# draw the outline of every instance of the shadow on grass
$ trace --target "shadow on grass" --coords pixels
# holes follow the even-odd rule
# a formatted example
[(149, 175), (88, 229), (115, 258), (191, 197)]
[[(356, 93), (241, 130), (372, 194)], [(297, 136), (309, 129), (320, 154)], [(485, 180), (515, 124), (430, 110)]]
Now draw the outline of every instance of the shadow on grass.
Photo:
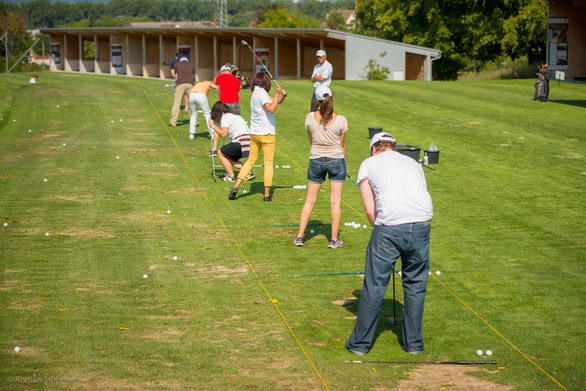
[[(399, 301), (395, 299), (395, 314), (393, 314), (393, 299), (387, 299), (383, 299), (381, 314), (373, 343), (373, 347), (380, 334), (387, 331), (392, 331), (395, 335), (400, 346), (401, 343), (401, 337), (403, 313), (403, 306)], [(349, 301), (343, 305), (344, 308), (355, 315), (357, 315), (360, 301), (361, 292), (359, 289), (352, 292), (356, 299)], [(393, 288), (390, 281), (388, 290)], [(396, 287), (400, 289), (400, 285)]]
[(584, 108), (586, 108), (586, 100), (558, 100), (550, 99), (549, 102), (561, 104), (570, 105), (579, 107)]

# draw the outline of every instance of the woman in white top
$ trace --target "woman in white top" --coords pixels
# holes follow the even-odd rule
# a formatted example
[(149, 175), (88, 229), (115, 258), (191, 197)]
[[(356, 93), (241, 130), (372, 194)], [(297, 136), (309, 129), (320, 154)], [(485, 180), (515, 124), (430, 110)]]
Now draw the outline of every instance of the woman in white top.
[(269, 77), (266, 73), (262, 72), (256, 74), (251, 84), (253, 91), (251, 98), (251, 113), (250, 126), (251, 140), (250, 157), (240, 172), (236, 181), (235, 187), (230, 191), (228, 199), (235, 200), (237, 195), (239, 186), (251, 170), (259, 156), (260, 150), (263, 149), (264, 161), (264, 194), (263, 201), (271, 201), (271, 197), (270, 190), (272, 185), (273, 173), (273, 164), (275, 148), (275, 118), (274, 114), (278, 105), (283, 101), (286, 91), (280, 87), (276, 87), (276, 92), (274, 96), (270, 98), (269, 93), (271, 86), (271, 81)]
[[(244, 119), (239, 115), (232, 113), (227, 105), (218, 100), (213, 106), (211, 110), (211, 117), (208, 121), (208, 125), (215, 134), (214, 141), (219, 138), (228, 136), (231, 140), (231, 142), (223, 146), (217, 153), (219, 159), (227, 175), (222, 180), (231, 182), (235, 181), (233, 168), (242, 169), (243, 165), (240, 161), (241, 158), (249, 156), (250, 146), (250, 130)], [(254, 175), (251, 170), (246, 177), (247, 180), (254, 178)]]
[(347, 173), (345, 159), (345, 136), (348, 129), (348, 123), (345, 117), (334, 112), (332, 93), (329, 87), (321, 86), (315, 89), (315, 98), (318, 103), (318, 111), (310, 112), (306, 117), (305, 123), (310, 145), (310, 159), (307, 178), (308, 179), (306, 200), (301, 213), (298, 233), (294, 241), (294, 246), (303, 246), (303, 236), (316, 201), (322, 184), (328, 175), (330, 182), (331, 234), (331, 239), (328, 244), (329, 248), (338, 248), (343, 246), (343, 242), (338, 238), (338, 234), (341, 217), (341, 200), (343, 187)]

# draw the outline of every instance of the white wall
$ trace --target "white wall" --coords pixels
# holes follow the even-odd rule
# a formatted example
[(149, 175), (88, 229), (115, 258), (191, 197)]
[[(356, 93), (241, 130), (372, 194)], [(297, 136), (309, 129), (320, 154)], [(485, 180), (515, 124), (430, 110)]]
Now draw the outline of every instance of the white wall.
[[(374, 59), (379, 64), (389, 68), (390, 72), (388, 76), (388, 80), (405, 80), (406, 66), (406, 52), (427, 56), (438, 55), (437, 51), (411, 45), (386, 41), (385, 40), (350, 34), (346, 36), (346, 63), (345, 80), (364, 80), (366, 74), (365, 69), (370, 59)], [(384, 53), (387, 53), (382, 57), (380, 55)]]

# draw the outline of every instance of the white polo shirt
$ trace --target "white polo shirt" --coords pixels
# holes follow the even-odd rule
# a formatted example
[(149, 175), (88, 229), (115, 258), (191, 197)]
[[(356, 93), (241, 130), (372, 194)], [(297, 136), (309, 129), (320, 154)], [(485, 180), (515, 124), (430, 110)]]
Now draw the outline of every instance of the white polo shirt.
[(221, 128), (228, 128), (228, 136), (231, 140), (234, 143), (239, 136), (251, 134), (249, 128), (245, 121), (240, 115), (236, 115), (232, 113), (223, 113), (221, 120)]
[(323, 64), (316, 64), (313, 71), (312, 76), (322, 76), (326, 78), (322, 81), (316, 80), (314, 83), (314, 88), (321, 86), (328, 86), (331, 84), (331, 80), (333, 72), (333, 68), (332, 64), (325, 60)]
[(374, 192), (376, 213), (375, 225), (383, 225), (388, 226), (427, 221), (433, 217), (433, 210), (431, 197), (427, 190), (426, 181), (422, 167), (413, 159), (394, 151), (386, 151), (368, 158), (362, 162), (357, 178), (358, 185), (363, 179), (368, 179)]
[(250, 130), (251, 135), (265, 135), (270, 134), (275, 135), (275, 115), (269, 111), (263, 106), (267, 103), (271, 103), (272, 99), (264, 88), (256, 85), (251, 96), (251, 107)]

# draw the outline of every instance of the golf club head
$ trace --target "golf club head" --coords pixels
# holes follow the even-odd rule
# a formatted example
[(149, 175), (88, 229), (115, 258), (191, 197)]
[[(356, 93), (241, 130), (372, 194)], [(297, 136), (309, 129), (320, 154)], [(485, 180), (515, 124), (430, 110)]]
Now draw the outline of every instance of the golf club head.
[(251, 46), (244, 40), (241, 40), (241, 44), (249, 47)]

